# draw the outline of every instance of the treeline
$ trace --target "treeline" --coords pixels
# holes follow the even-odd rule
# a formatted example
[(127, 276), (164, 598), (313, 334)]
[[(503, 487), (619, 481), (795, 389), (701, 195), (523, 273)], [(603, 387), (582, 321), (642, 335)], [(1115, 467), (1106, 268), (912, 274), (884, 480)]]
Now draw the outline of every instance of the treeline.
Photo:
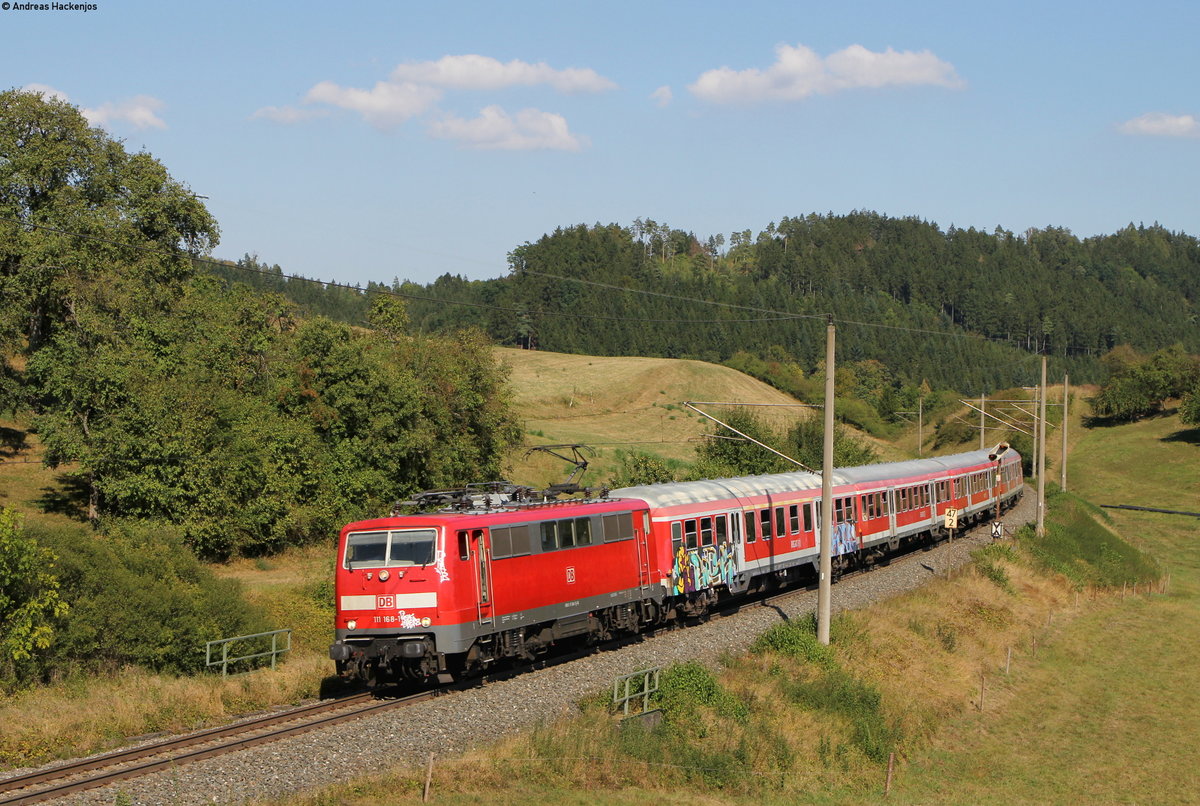
[[(659, 355), (727, 362), (738, 353), (787, 355), (807, 372), (817, 369), (823, 356), (825, 313), (839, 321), (839, 361), (877, 360), (904, 381), (976, 393), (1032, 381), (1038, 364), (1029, 353), (1050, 354), (1055, 372), (1066, 370), (1082, 382), (1102, 378), (1101, 356), (1122, 343), (1147, 352), (1178, 342), (1191, 352), (1200, 350), (1195, 303), (1200, 294), (1200, 246), (1195, 238), (1156, 227), (1129, 227), (1113, 235), (1080, 240), (1063, 229), (1032, 230), (1020, 236), (1007, 231), (941, 230), (930, 222), (858, 212), (783, 219), (752, 238), (749, 232), (734, 235), (726, 252), (717, 241), (662, 227), (578, 226), (561, 229), (512, 251), (510, 277), (472, 283), (449, 275), (414, 293), (488, 308), (413, 301), (412, 316), (419, 328), (434, 330), (466, 321), (478, 321), (501, 343), (605, 355)], [(687, 298), (718, 302), (725, 308), (688, 302)], [(651, 290), (656, 294), (629, 293), (626, 288)], [(776, 311), (802, 318), (785, 318), (765, 312)]]

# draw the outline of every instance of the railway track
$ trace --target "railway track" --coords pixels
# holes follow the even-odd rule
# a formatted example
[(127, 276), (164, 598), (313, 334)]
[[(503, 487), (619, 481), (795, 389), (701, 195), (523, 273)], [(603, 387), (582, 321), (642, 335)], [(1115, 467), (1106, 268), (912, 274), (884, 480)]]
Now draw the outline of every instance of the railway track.
[(385, 710), (403, 707), (434, 696), (439, 692), (433, 690), (395, 699), (380, 699), (370, 693), (362, 693), (265, 716), (129, 749), (79, 760), (35, 772), (0, 780), (0, 806), (36, 803), (133, 778), (167, 768), (275, 741), (286, 737), (359, 718)]

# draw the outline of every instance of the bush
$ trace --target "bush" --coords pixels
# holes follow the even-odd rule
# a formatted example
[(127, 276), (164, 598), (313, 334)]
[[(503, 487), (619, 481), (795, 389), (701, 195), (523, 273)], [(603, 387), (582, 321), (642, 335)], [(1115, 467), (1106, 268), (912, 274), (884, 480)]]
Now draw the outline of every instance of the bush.
[(667, 721), (676, 726), (687, 724), (692, 713), (699, 707), (712, 708), (720, 715), (744, 722), (748, 717), (748, 707), (724, 688), (710, 670), (698, 661), (673, 664), (660, 675), (659, 691), (654, 698), (655, 703), (661, 708)]
[(40, 674), (47, 679), (77, 669), (111, 669), (130, 664), (161, 672), (190, 673), (204, 669), (206, 641), (263, 631), (266, 625), (244, 600), (237, 582), (219, 579), (195, 557), (177, 532), (136, 522), (112, 523), (108, 536), (93, 533), (83, 527), (31, 528), (30, 533), (58, 556), (62, 595), (71, 608), (69, 617), (56, 623), (56, 640), (40, 658)]
[(833, 655), (829, 647), (818, 642), (812, 619), (803, 621), (790, 620), (775, 625), (759, 636), (751, 647), (751, 651), (759, 654), (770, 652), (803, 660), (812, 663), (825, 666), (834, 663)]
[(618, 452), (619, 466), (610, 476), (606, 483), (611, 488), (618, 488), (674, 481), (674, 473), (669, 462), (659, 457), (640, 451)]
[(53, 624), (67, 613), (67, 607), (59, 591), (59, 580), (53, 572), (55, 561), (53, 554), (22, 533), (19, 515), (13, 510), (0, 507), (0, 685), (6, 688), (15, 687), (26, 674), (36, 655), (50, 646), (54, 632)]

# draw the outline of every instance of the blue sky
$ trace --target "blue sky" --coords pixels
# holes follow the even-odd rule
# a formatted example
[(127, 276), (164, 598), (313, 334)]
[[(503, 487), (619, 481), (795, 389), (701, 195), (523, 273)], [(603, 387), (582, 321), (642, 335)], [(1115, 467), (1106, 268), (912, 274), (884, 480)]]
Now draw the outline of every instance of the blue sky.
[(0, 74), (5, 88), (34, 86), (61, 94), (134, 150), (145, 148), (207, 202), (223, 228), (218, 258), (254, 253), (289, 272), (353, 283), (407, 279), (425, 282), (445, 273), (484, 278), (505, 274), (507, 252), (560, 226), (653, 219), (707, 238), (806, 214), (864, 209), (984, 230), (1064, 226), (1083, 238), (1144, 221), (1200, 235), (1199, 3), (1054, 3), (602, 2), (253, 2), (161, 3), (95, 0), (93, 11), (0, 10)]

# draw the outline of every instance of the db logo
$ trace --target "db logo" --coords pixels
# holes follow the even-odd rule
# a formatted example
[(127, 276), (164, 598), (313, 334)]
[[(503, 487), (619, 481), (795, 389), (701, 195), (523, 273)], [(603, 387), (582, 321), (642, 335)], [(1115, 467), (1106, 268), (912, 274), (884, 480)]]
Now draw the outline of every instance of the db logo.
[(379, 595), (377, 598), (377, 608), (382, 609), (394, 609), (396, 606), (394, 595)]
[(574, 567), (566, 567), (566, 580), (568, 584), (574, 584), (576, 581), (576, 572)]

